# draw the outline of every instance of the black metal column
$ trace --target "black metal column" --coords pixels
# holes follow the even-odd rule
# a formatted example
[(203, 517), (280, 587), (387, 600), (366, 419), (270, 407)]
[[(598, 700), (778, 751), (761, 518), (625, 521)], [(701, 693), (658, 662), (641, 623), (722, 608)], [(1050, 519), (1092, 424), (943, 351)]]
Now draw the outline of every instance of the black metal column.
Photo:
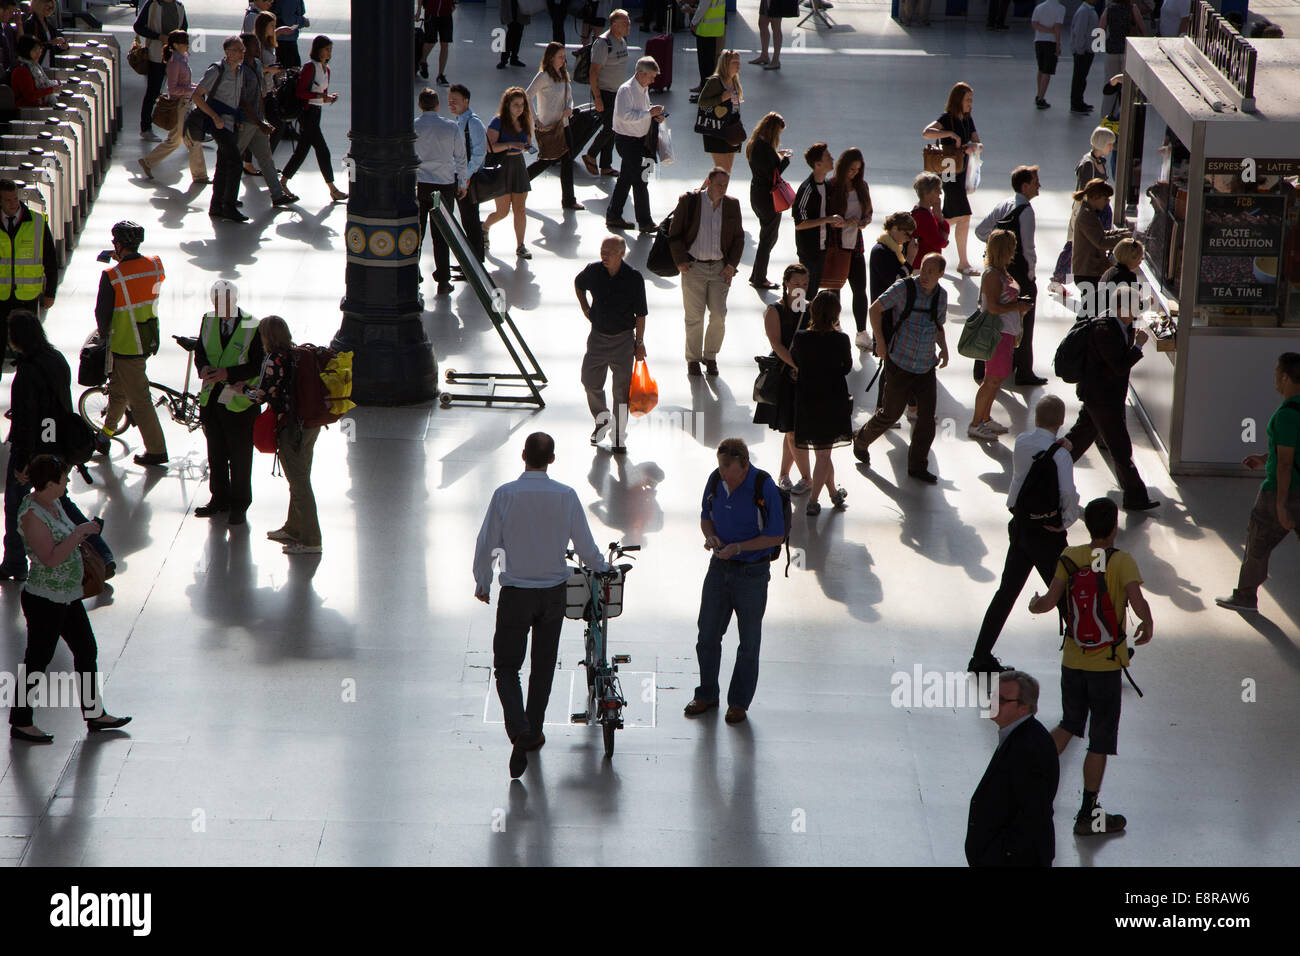
[(353, 400), (362, 405), (400, 405), (432, 400), (437, 394), (436, 361), (421, 322), (423, 303), (418, 291), (419, 238), (415, 178), (418, 163), (414, 149), (411, 79), (414, 70), (413, 27), (410, 0), (352, 0), (351, 163), (353, 167), (346, 230), (346, 294), (342, 301), (343, 321), (331, 347), (353, 353)]

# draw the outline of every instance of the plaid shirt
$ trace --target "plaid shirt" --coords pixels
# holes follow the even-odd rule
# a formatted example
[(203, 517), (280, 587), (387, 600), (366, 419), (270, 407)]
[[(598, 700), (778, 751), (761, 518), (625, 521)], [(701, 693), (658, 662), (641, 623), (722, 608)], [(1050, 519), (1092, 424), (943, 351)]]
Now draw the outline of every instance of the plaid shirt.
[[(925, 374), (937, 365), (936, 347), (937, 327), (946, 322), (946, 291), (939, 284), (933, 293), (928, 293), (918, 279), (913, 278), (916, 284), (916, 300), (912, 311), (900, 326), (896, 325), (896, 337), (889, 355), (898, 367), (913, 374)], [(906, 279), (899, 279), (876, 300), (885, 312), (891, 309), (903, 310), (906, 300)], [(931, 299), (937, 297), (933, 322), (930, 313)]]

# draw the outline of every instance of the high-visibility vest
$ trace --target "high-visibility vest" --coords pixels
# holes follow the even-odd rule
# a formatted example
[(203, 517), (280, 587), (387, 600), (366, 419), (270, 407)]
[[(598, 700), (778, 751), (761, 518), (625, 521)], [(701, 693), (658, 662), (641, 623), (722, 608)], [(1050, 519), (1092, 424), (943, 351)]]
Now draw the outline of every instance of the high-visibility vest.
[(140, 257), (120, 262), (106, 271), (114, 292), (114, 306), (111, 320), (109, 346), (112, 353), (125, 356), (134, 356), (146, 354), (139, 330), (139, 325), (156, 319), (160, 286), (165, 276), (161, 260), (157, 257)]
[(30, 219), (21, 223), (13, 240), (4, 229), (0, 227), (0, 285), (3, 289), (3, 299), (15, 298), (24, 301), (31, 301), (40, 297), (44, 283), (43, 245), (45, 218), (42, 214), (33, 212)]
[[(204, 315), (199, 340), (204, 350), (207, 365), (216, 368), (228, 368), (247, 363), (250, 346), (258, 333), (258, 324), (253, 317), (240, 309), (235, 329), (228, 343), (223, 346), (221, 339), (221, 320), (214, 311)], [(253, 402), (242, 394), (235, 394), (226, 406), (230, 412), (241, 412), (252, 406)], [(203, 384), (199, 397), (200, 405), (206, 406), (212, 394), (213, 384)], [(255, 387), (260, 383), (261, 373), (260, 369), (257, 375), (246, 381), (247, 386)], [(227, 383), (216, 383), (224, 388)]]
[(702, 37), (722, 37), (725, 32), (726, 0), (712, 0), (706, 10), (704, 17), (695, 29), (695, 35)]

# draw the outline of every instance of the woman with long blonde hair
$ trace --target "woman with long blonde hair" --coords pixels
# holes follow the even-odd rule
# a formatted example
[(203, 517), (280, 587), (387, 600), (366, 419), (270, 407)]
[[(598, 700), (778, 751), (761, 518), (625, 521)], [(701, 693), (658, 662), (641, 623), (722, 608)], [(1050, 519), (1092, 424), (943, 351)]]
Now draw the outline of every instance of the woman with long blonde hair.
[(746, 147), (746, 157), (751, 169), (750, 203), (760, 226), (750, 284), (760, 290), (773, 289), (777, 286), (766, 277), (771, 252), (777, 241), (782, 214), (775, 209), (772, 193), (776, 180), (789, 164), (792, 152), (779, 146), (781, 133), (785, 126), (784, 118), (778, 113), (769, 111), (756, 125)]
[[(738, 75), (741, 61), (740, 53), (732, 49), (725, 49), (719, 54), (714, 74), (706, 79), (699, 94), (698, 106), (701, 113), (710, 111), (728, 127), (741, 122), (739, 105), (743, 102), (743, 94)], [(704, 150), (712, 157), (714, 165), (722, 167), (730, 174), (735, 156), (740, 150), (740, 144), (732, 145), (724, 137), (704, 134), (703, 139)]]

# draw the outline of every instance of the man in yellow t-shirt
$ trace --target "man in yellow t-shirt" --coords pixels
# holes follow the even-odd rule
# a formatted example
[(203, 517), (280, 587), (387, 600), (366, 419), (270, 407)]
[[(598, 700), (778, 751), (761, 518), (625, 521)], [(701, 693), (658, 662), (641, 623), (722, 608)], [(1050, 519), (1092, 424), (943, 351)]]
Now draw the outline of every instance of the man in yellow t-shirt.
[(1045, 596), (1035, 594), (1029, 605), (1032, 613), (1046, 613), (1056, 609), (1070, 589), (1071, 574), (1067, 565), (1104, 574), (1107, 592), (1118, 623), (1118, 641), (1112, 646), (1086, 650), (1069, 635), (1064, 640), (1061, 685), (1063, 719), (1052, 732), (1060, 755), (1073, 737), (1082, 737), (1087, 724), (1089, 731), (1088, 751), (1083, 764), (1083, 801), (1074, 825), (1074, 834), (1081, 836), (1122, 831), (1126, 825), (1125, 816), (1103, 812), (1097, 800), (1109, 755), (1117, 754), (1117, 735), (1121, 708), (1122, 672), (1129, 662), (1129, 651), (1125, 638), (1127, 609), (1131, 606), (1140, 620), (1133, 643), (1141, 646), (1152, 640), (1153, 628), (1151, 610), (1141, 590), (1142, 577), (1132, 555), (1113, 548), (1118, 529), (1118, 506), (1108, 498), (1098, 498), (1087, 504), (1083, 519), (1091, 539), (1090, 545), (1067, 548), (1058, 562), (1051, 587)]

